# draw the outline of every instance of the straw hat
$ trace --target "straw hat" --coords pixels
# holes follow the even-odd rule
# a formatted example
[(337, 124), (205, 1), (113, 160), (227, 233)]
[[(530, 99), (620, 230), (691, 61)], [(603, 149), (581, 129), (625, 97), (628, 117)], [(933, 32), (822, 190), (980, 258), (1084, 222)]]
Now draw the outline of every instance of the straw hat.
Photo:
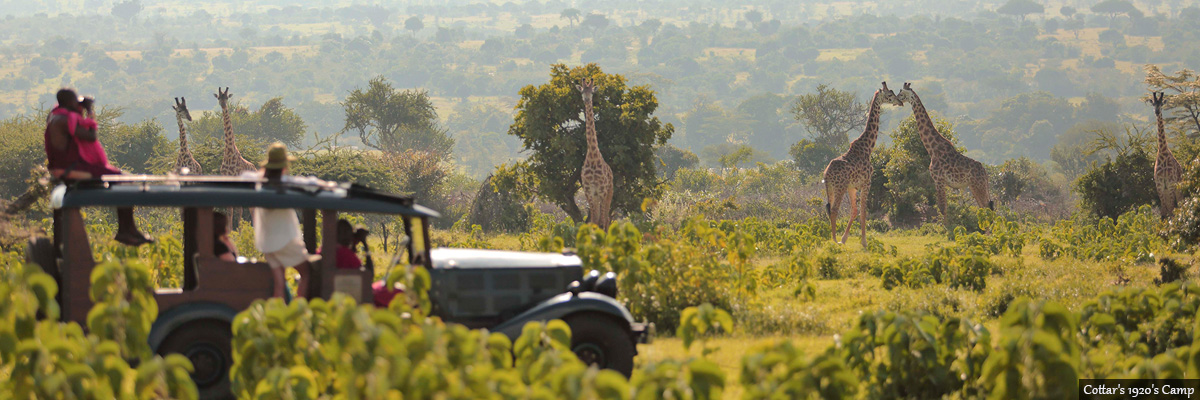
[(289, 166), (289, 162), (295, 160), (295, 157), (290, 156), (285, 145), (280, 142), (274, 142), (269, 148), (266, 161), (261, 164), (262, 167), (268, 169), (284, 169)]

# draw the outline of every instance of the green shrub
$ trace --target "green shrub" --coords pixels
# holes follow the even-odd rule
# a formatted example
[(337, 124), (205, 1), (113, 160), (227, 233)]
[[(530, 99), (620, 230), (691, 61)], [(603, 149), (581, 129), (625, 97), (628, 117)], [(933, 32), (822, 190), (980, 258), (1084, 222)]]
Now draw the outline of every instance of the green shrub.
[(1188, 273), (1188, 266), (1180, 263), (1171, 258), (1163, 257), (1158, 260), (1160, 268), (1159, 277), (1155, 278), (1155, 283), (1159, 285), (1172, 282), (1178, 281), (1187, 277)]
[(834, 352), (828, 351), (811, 356), (807, 356), (789, 341), (780, 341), (756, 346), (742, 356), (740, 379), (744, 399), (801, 398), (852, 398), (857, 392), (859, 387), (857, 378), (846, 366), (841, 357)]
[(1165, 242), (1157, 233), (1158, 217), (1153, 214), (1149, 206), (1143, 206), (1119, 216), (1115, 221), (1106, 217), (1094, 220), (1081, 216), (1059, 221), (1052, 227), (1043, 231), (1039, 240), (1039, 255), (1047, 259), (1052, 259), (1062, 256), (1068, 256), (1079, 260), (1100, 261), (1114, 261), (1118, 260), (1137, 263), (1153, 261), (1155, 254), (1165, 249)]
[(950, 281), (949, 283), (951, 288), (963, 288), (977, 292), (983, 291), (986, 287), (986, 277), (991, 274), (994, 268), (991, 262), (985, 258), (977, 256), (960, 256), (956, 258), (952, 264), (953, 272), (950, 276)]
[(1140, 147), (1134, 147), (1126, 152), (1121, 153), (1105, 163), (1091, 169), (1078, 179), (1075, 184), (1075, 189), (1081, 200), (1081, 208), (1097, 216), (1115, 219), (1122, 214), (1134, 210), (1143, 205), (1158, 205), (1158, 197), (1154, 190), (1153, 171), (1154, 160), (1151, 155)]
[(199, 394), (189, 375), (193, 365), (185, 356), (174, 354), (165, 357), (151, 356), (147, 344), (148, 323), (157, 316), (157, 306), (147, 288), (150, 274), (144, 265), (114, 261), (98, 265), (92, 276), (92, 297), (99, 302), (87, 317), (91, 334), (85, 335), (78, 323), (58, 323), (59, 307), (54, 299), (57, 289), (55, 281), (37, 266), (30, 264), (8, 265), (0, 269), (0, 299), (5, 303), (0, 308), (0, 370), (7, 375), (0, 383), (0, 393), (6, 393), (15, 398), (170, 398), (195, 399)]
[(822, 279), (828, 280), (841, 278), (841, 273), (839, 269), (838, 261), (835, 256), (828, 254), (823, 254), (817, 258), (817, 268), (818, 276)]
[(1000, 320), (1000, 340), (982, 366), (981, 378), (991, 397), (998, 398), (1070, 398), (1075, 396), (1081, 353), (1080, 347), (1075, 337), (1078, 316), (1071, 313), (1062, 306), (1052, 302), (1033, 303), (1024, 297), (1014, 302)]

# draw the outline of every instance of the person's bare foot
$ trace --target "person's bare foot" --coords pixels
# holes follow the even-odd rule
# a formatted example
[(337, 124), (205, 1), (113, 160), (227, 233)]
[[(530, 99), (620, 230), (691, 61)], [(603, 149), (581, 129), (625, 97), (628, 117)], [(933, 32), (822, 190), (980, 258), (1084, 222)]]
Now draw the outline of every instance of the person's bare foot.
[(154, 242), (154, 239), (139, 232), (124, 232), (122, 233), (118, 233), (114, 238), (117, 242), (136, 247), (145, 244)]

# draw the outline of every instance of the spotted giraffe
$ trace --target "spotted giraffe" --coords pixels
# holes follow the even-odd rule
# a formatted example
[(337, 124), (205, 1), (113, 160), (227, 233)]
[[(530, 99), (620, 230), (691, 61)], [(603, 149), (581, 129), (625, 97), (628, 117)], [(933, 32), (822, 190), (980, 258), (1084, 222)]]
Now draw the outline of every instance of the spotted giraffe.
[(878, 135), (881, 106), (886, 103), (898, 106), (903, 105), (896, 95), (882, 82), (882, 88), (875, 92), (869, 105), (866, 127), (861, 135), (851, 143), (849, 149), (842, 155), (830, 161), (823, 173), (823, 182), (826, 187), (827, 202), (826, 207), (830, 219), (832, 239), (836, 242), (837, 218), (844, 196), (848, 193), (851, 206), (850, 217), (840, 243), (845, 244), (855, 216), (859, 217), (862, 230), (861, 238), (862, 244), (866, 245), (865, 232), (868, 196), (873, 170), (870, 157)]
[[(255, 165), (244, 158), (236, 145), (232, 125), (228, 101), (232, 97), (227, 86), (223, 92), (218, 86), (218, 92), (214, 95), (217, 99), (222, 110), (224, 137), (224, 147), (220, 175), (233, 176), (238, 176), (247, 171), (257, 171)], [(243, 208), (230, 208), (231, 228), (236, 229), (240, 223), (243, 216)]]
[(597, 133), (595, 128), (592, 98), (596, 88), (592, 79), (588, 78), (580, 81), (577, 87), (582, 95), (584, 109), (587, 150), (581, 174), (581, 183), (589, 208), (588, 220), (603, 229), (608, 229), (611, 217), (610, 210), (613, 193), (613, 175), (611, 169), (604, 159), (598, 145)]
[(180, 151), (173, 172), (181, 174), (203, 174), (201, 166), (195, 159), (189, 148), (186, 127), (183, 120), (192, 121), (189, 110), (187, 109), (185, 97), (175, 98), (175, 106), (172, 107), (175, 111), (179, 130), (179, 135)]
[(929, 169), (934, 182), (939, 210), (945, 220), (947, 211), (946, 188), (968, 189), (979, 207), (986, 207), (994, 209), (994, 202), (989, 199), (989, 176), (983, 164), (960, 153), (950, 141), (937, 132), (923, 104), (907, 81), (899, 95), (900, 101), (911, 104), (919, 135), (922, 143), (931, 158)]
[(1151, 102), (1154, 107), (1157, 123), (1158, 152), (1154, 168), (1154, 179), (1156, 188), (1160, 198), (1160, 214), (1163, 219), (1170, 218), (1181, 199), (1181, 195), (1177, 186), (1181, 179), (1182, 168), (1170, 149), (1167, 141), (1162, 113), (1162, 108), (1165, 102), (1165, 94), (1156, 91), (1152, 96)]
[(224, 146), (223, 157), (221, 167), (221, 175), (227, 175), (236, 176), (246, 171), (256, 171), (257, 169), (253, 164), (245, 159), (241, 154), (235, 143), (235, 137), (233, 131), (230, 111), (228, 105), (228, 101), (232, 96), (229, 92), (228, 87), (222, 92), (218, 86), (218, 92), (213, 96), (217, 98), (222, 111), (224, 138)]

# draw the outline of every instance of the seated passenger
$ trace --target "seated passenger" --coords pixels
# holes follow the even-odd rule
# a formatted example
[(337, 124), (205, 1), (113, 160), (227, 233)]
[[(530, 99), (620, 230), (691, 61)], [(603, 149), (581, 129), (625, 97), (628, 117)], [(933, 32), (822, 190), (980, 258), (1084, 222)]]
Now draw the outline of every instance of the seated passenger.
[(213, 213), (214, 219), (213, 229), (214, 233), (214, 255), (221, 260), (231, 262), (235, 262), (238, 255), (236, 247), (228, 237), (229, 231), (229, 222), (228, 218), (225, 214), (218, 212)]
[(362, 267), (362, 262), (358, 257), (354, 249), (357, 241), (352, 225), (345, 219), (339, 219), (337, 226), (337, 239), (338, 245), (336, 251), (336, 265), (338, 269), (358, 269)]
[[(274, 297), (283, 297), (285, 288), (285, 269), (289, 267), (295, 268), (301, 277), (298, 283), (297, 296), (306, 298), (309, 275), (309, 256), (300, 230), (300, 226), (295, 210), (289, 209), (253, 208), (252, 213), (256, 245), (271, 268), (274, 279)], [(289, 163), (293, 158), (288, 156), (286, 147), (278, 142), (270, 146), (267, 160), (262, 164), (261, 177), (266, 179), (268, 185), (277, 185), (281, 183)]]

